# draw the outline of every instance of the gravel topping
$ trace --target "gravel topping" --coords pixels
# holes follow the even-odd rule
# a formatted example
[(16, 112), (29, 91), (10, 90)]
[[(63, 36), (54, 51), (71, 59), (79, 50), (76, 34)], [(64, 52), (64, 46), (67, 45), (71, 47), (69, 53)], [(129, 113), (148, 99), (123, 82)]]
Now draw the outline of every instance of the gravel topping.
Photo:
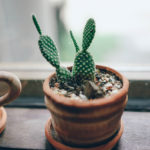
[(58, 84), (56, 77), (52, 78), (50, 82), (50, 86), (56, 94), (63, 95), (70, 98), (70, 99), (81, 100), (85, 101), (90, 100), (97, 98), (107, 97), (114, 94), (118, 93), (119, 89), (121, 89), (123, 85), (122, 86), (122, 81), (116, 75), (111, 72), (104, 70), (100, 69), (97, 69), (96, 72), (95, 76), (96, 76), (95, 82), (89, 81), (85, 81), (83, 85), (80, 86), (75, 83), (72, 83), (72, 85), (66, 85), (68, 84), (60, 85), (59, 86), (59, 82)]

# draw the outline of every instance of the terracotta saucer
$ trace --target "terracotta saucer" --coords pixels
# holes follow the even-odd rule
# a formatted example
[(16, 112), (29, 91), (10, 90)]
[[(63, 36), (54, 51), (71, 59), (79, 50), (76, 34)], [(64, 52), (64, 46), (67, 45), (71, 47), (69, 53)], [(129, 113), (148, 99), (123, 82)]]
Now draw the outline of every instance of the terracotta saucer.
[(45, 134), (47, 138), (47, 139), (53, 146), (56, 150), (111, 150), (116, 144), (120, 138), (123, 132), (124, 126), (123, 128), (123, 123), (121, 120), (121, 125), (120, 129), (116, 135), (115, 137), (114, 137), (108, 142), (106, 144), (100, 145), (94, 147), (86, 148), (88, 147), (84, 148), (79, 148), (73, 147), (66, 145), (60, 141), (55, 132), (52, 126), (51, 122), (51, 118), (50, 117), (46, 123), (45, 130)]
[(2, 133), (5, 128), (6, 124), (7, 116), (7, 114), (4, 108), (5, 107), (0, 107), (0, 133)]

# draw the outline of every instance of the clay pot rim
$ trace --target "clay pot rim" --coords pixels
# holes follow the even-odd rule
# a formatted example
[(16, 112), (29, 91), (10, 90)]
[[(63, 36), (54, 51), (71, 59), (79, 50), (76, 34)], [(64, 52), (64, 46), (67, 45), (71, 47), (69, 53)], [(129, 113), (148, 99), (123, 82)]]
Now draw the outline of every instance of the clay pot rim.
[[(50, 89), (49, 83), (50, 79), (55, 75), (55, 73), (51, 74), (48, 78), (46, 78), (43, 84), (43, 90), (46, 96), (49, 97), (50, 97), (51, 100), (58, 104), (69, 107), (84, 108), (94, 107), (101, 106), (111, 105), (117, 103), (122, 97), (127, 95), (129, 86), (129, 82), (127, 78), (115, 70), (111, 68), (106, 66), (96, 65), (96, 68), (99, 69), (103, 69), (111, 72), (114, 73), (122, 80), (123, 86), (118, 92), (117, 94), (114, 94), (108, 97), (102, 98), (98, 98), (87, 101), (80, 100), (76, 100), (68, 98), (62, 95), (55, 94), (51, 88)], [(70, 68), (72, 67), (67, 67)]]

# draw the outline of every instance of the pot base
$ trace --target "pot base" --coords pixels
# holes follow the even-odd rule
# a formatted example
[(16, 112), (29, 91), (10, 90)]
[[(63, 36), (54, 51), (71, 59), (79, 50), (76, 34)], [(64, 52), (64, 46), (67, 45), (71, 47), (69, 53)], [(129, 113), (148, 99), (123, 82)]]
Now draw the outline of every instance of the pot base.
[(83, 148), (76, 147), (78, 148), (74, 147), (68, 146), (61, 141), (59, 139), (56, 134), (56, 133), (53, 128), (52, 126), (51, 119), (52, 118), (49, 118), (46, 124), (45, 129), (45, 134), (47, 138), (47, 139), (53, 146), (56, 150), (111, 150), (116, 144), (120, 138), (123, 132), (124, 126), (123, 128), (123, 123), (121, 120), (121, 125), (120, 129), (114, 138), (110, 141), (104, 144), (98, 146), (87, 148), (87, 147), (85, 148), (81, 147)]
[(6, 124), (7, 116), (7, 114), (4, 108), (5, 107), (0, 107), (0, 133), (2, 133), (5, 128)]

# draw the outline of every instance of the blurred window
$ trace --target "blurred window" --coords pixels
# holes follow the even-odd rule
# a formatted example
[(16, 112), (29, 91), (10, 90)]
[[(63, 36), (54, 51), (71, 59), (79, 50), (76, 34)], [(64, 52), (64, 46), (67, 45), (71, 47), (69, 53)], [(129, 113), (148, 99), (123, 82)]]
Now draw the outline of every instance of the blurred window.
[(82, 32), (87, 19), (91, 17), (95, 19), (96, 23), (96, 35), (89, 49), (96, 62), (119, 63), (146, 64), (150, 63), (150, 8), (149, 10), (150, 0), (128, 0), (124, 1), (116, 0), (81, 0), (31, 0), (30, 1), (24, 0), (0, 0), (0, 54), (0, 62), (41, 62), (47, 63), (40, 53), (37, 42), (39, 38), (39, 36), (32, 22), (31, 15), (35, 13), (44, 34), (50, 35), (55, 42), (59, 50), (61, 59), (64, 62), (73, 62), (75, 55), (75, 50), (69, 35), (69, 30), (72, 30), (81, 48), (82, 40)]
[[(95, 38), (89, 49), (93, 56), (96, 61), (101, 62), (120, 63), (145, 64), (150, 63), (150, 8), (149, 10), (150, 0), (124, 0), (126, 1), (115, 0), (111, 1), (111, 0), (82, 0), (84, 1), (79, 0), (73, 1), (75, 0), (67, 0), (64, 9), (64, 20), (66, 24), (67, 28), (73, 30), (75, 36), (80, 44), (81, 46), (82, 38), (82, 34), (84, 25), (87, 19), (91, 17), (95, 19), (96, 23), (96, 30), (97, 30)], [(68, 42), (63, 38), (64, 41), (62, 43), (63, 47), (62, 53), (64, 61), (73, 61), (70, 54), (68, 58), (66, 55), (71, 53), (75, 53), (72, 42)], [(66, 53), (63, 52), (66, 51)]]

